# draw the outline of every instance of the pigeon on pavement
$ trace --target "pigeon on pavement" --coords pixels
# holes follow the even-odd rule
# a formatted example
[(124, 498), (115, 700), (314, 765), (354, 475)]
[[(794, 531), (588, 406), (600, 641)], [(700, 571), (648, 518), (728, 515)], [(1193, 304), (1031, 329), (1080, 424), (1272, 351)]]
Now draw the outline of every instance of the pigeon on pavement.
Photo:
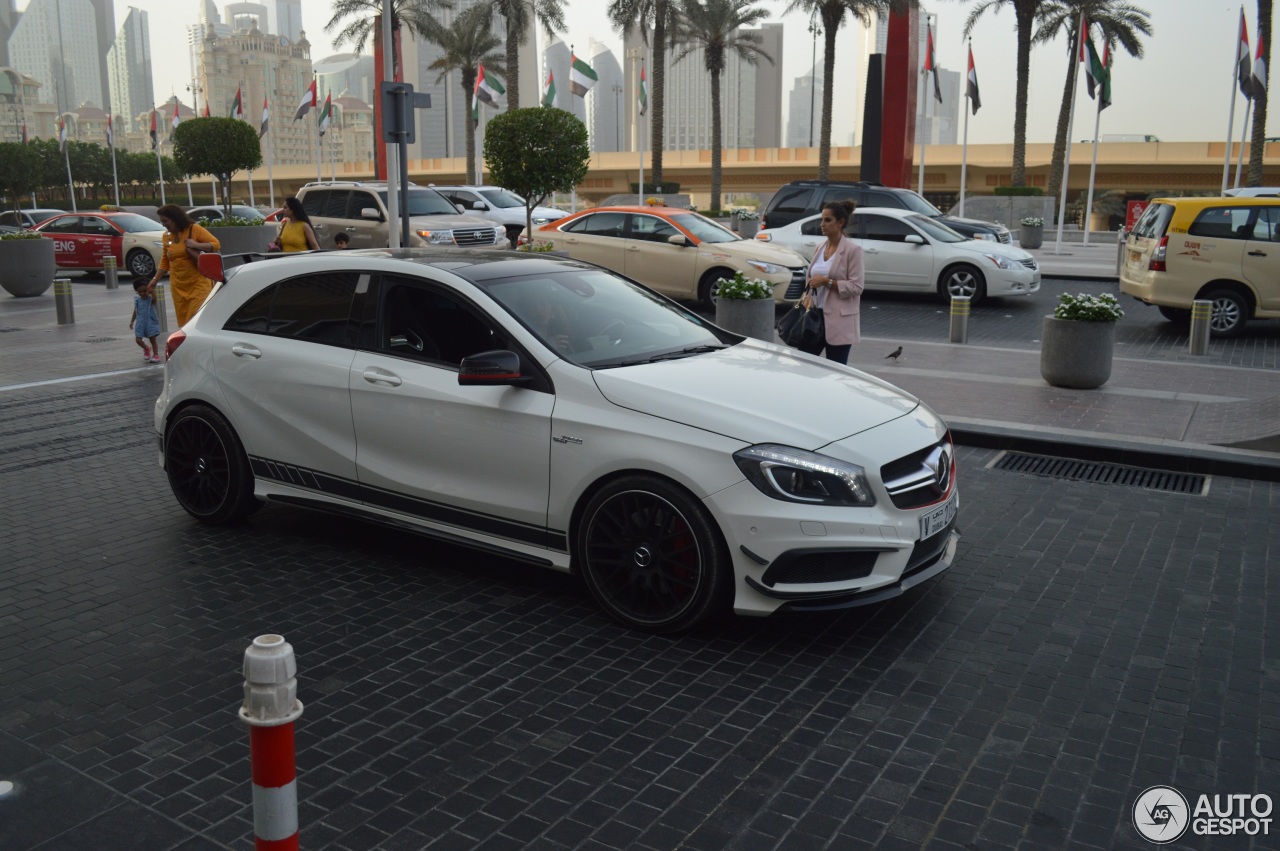
[(902, 353), (904, 347), (900, 346), (883, 359), (892, 359), (896, 364), (898, 361), (898, 359)]

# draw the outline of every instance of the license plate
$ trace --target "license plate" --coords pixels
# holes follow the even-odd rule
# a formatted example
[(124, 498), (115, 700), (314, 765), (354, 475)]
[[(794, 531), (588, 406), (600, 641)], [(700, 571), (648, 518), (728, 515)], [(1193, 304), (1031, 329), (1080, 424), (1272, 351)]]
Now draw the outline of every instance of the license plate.
[(942, 531), (951, 523), (956, 513), (958, 502), (958, 492), (953, 491), (951, 497), (942, 505), (932, 510), (920, 518), (921, 535), (919, 540), (924, 540)]

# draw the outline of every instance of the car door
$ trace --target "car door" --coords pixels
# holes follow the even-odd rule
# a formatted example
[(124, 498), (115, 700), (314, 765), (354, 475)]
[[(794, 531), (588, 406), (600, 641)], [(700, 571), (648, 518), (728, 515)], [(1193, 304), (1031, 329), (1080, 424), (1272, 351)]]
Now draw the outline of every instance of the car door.
[(1255, 209), (1256, 215), (1246, 243), (1242, 263), (1244, 277), (1253, 287), (1258, 296), (1259, 307), (1265, 310), (1280, 310), (1280, 206), (1260, 206)]
[[(365, 219), (362, 214), (364, 209), (371, 208), (376, 211), (380, 209), (377, 199), (372, 193), (362, 190), (351, 190), (347, 195), (340, 225), (350, 238), (351, 249), (387, 247), (388, 241), (387, 223), (378, 219)], [(322, 243), (322, 247), (331, 247), (332, 235), (328, 244)], [(334, 235), (339, 223), (335, 223)]]
[[(350, 272), (338, 272), (287, 279), (266, 288), (237, 309), (218, 334), (213, 349), (213, 369), (258, 474), (334, 492), (351, 492), (356, 485), (355, 436), (348, 383), (354, 352), (355, 329), (352, 320), (352, 305), (359, 288), (367, 291), (369, 276)], [(323, 483), (314, 474), (335, 477)]]
[(554, 395), (544, 389), (509, 386), (460, 386), (457, 377), (462, 358), (488, 349), (512, 347), (501, 325), (445, 284), (425, 278), (387, 276), (368, 303), (377, 315), (366, 315), (355, 360), (350, 371), (350, 390), (356, 434), (358, 475), (366, 501), (428, 521), (526, 543), (546, 544), (551, 425)]
[(122, 239), (120, 232), (107, 220), (94, 216), (83, 216), (81, 222), (83, 232), (79, 254), (83, 268), (103, 268), (105, 257), (116, 257), (118, 265), (124, 263), (121, 255)]
[(796, 251), (802, 255), (807, 261), (812, 259), (818, 245), (826, 240), (821, 231), (821, 215), (800, 224), (800, 232), (799, 243), (796, 247)]
[(916, 230), (900, 219), (872, 213), (862, 214), (854, 213), (864, 253), (864, 274), (867, 285), (876, 289), (906, 291), (932, 291), (933, 263), (933, 247), (930, 243), (916, 244), (904, 241), (908, 235), (918, 235)]
[[(696, 297), (699, 248), (693, 245), (693, 240), (668, 221), (658, 216), (643, 214), (630, 214), (628, 228), (624, 240), (624, 266), (621, 273), (667, 295), (683, 298)], [(674, 235), (685, 236), (686, 245), (673, 245), (667, 240)]]
[(605, 211), (587, 215), (568, 224), (560, 231), (565, 235), (558, 240), (558, 246), (566, 250), (572, 258), (594, 263), (623, 274), (625, 266), (625, 250), (624, 233), (626, 214), (622, 212)]
[[(1183, 280), (1194, 281), (1210, 280), (1216, 277), (1226, 280), (1240, 280), (1245, 274), (1246, 247), (1252, 241), (1245, 238), (1252, 235), (1250, 224), (1254, 208), (1237, 206), (1205, 207), (1182, 235), (1171, 232), (1166, 251), (1166, 267), (1169, 273)], [(1211, 264), (1212, 268), (1207, 271), (1205, 264)], [(1255, 256), (1250, 260), (1266, 260)]]
[(40, 230), (54, 241), (55, 261), (58, 268), (72, 269), (83, 268), (86, 247), (81, 215), (67, 215), (58, 217)]

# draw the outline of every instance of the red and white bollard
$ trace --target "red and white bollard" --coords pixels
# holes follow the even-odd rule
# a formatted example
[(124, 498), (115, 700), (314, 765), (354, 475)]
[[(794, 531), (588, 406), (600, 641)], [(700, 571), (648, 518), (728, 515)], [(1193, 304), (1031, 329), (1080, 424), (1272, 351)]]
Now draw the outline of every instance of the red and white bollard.
[(245, 699), (238, 716), (250, 726), (253, 802), (256, 851), (299, 851), (299, 840), (294, 733), (294, 723), (303, 713), (303, 705), (297, 700), (296, 664), (293, 649), (281, 635), (270, 634), (257, 637), (245, 652), (243, 667)]

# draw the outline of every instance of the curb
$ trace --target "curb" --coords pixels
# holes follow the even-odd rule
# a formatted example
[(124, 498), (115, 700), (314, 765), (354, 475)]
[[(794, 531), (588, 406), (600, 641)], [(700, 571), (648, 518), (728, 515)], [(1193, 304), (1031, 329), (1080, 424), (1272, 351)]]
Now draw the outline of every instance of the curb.
[(1257, 481), (1280, 482), (1280, 454), (1246, 449), (1124, 436), (1107, 433), (1075, 431), (1019, 425), (1001, 422), (947, 417), (955, 443), (978, 448), (1012, 450), (1176, 472), (1223, 476)]

